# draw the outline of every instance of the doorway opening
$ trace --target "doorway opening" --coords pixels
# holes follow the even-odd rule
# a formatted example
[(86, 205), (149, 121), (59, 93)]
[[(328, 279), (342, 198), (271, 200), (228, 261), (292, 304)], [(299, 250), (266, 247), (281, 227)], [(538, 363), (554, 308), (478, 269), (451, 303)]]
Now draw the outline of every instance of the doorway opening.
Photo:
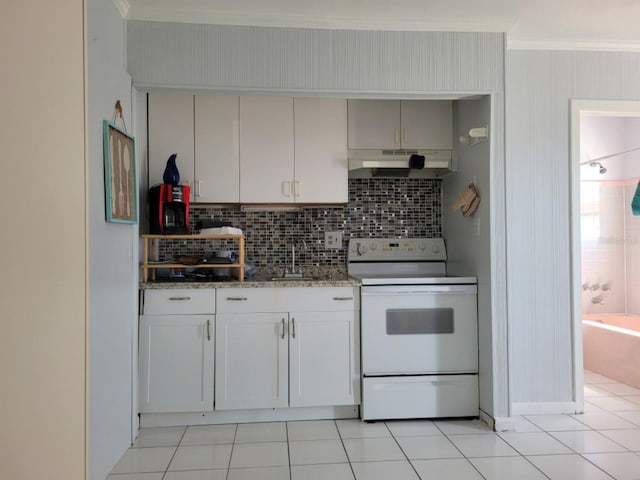
[[(577, 411), (584, 411), (584, 370), (600, 374), (640, 389), (640, 375), (636, 371), (633, 354), (640, 356), (640, 296), (635, 294), (640, 283), (640, 217), (632, 206), (636, 191), (640, 196), (640, 102), (628, 101), (579, 101), (571, 102), (571, 158), (572, 291), (574, 364), (574, 395)], [(634, 328), (636, 333), (624, 335)]]

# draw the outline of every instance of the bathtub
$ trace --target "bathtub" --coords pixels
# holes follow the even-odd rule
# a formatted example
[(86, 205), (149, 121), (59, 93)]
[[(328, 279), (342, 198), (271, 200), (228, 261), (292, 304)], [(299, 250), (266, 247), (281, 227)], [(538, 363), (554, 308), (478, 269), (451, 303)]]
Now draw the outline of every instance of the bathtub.
[(584, 368), (591, 371), (640, 389), (640, 317), (629, 315), (607, 314), (590, 314), (583, 316), (583, 334)]

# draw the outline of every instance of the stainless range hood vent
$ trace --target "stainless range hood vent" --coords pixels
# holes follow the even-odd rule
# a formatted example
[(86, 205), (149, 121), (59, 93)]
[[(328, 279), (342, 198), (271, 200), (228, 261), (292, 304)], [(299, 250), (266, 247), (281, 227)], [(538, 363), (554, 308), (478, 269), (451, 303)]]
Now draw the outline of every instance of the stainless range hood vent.
[(385, 177), (426, 178), (436, 178), (452, 171), (452, 150), (382, 150), (350, 149), (348, 153), (349, 177), (354, 178)]

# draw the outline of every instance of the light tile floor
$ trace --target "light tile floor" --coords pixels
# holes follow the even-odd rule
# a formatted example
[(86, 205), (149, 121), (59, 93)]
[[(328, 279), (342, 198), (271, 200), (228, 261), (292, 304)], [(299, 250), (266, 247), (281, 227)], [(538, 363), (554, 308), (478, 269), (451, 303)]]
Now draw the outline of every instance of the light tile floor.
[(416, 421), (395, 421), (364, 423), (359, 420), (325, 420), (141, 429), (138, 439), (113, 469), (107, 480), (419, 480), (612, 480), (640, 480), (640, 390), (590, 372), (585, 372), (585, 413), (578, 415), (533, 415), (516, 418), (514, 431), (495, 433), (476, 420)]

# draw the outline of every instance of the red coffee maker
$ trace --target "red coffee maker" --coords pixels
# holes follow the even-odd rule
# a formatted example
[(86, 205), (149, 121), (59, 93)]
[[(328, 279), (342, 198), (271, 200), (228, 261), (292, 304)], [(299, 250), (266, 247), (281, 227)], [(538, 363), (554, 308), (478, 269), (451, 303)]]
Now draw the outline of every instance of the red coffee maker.
[(190, 234), (189, 221), (189, 209), (190, 187), (181, 185), (160, 184), (152, 187), (149, 191), (148, 199), (150, 208), (150, 234)]

